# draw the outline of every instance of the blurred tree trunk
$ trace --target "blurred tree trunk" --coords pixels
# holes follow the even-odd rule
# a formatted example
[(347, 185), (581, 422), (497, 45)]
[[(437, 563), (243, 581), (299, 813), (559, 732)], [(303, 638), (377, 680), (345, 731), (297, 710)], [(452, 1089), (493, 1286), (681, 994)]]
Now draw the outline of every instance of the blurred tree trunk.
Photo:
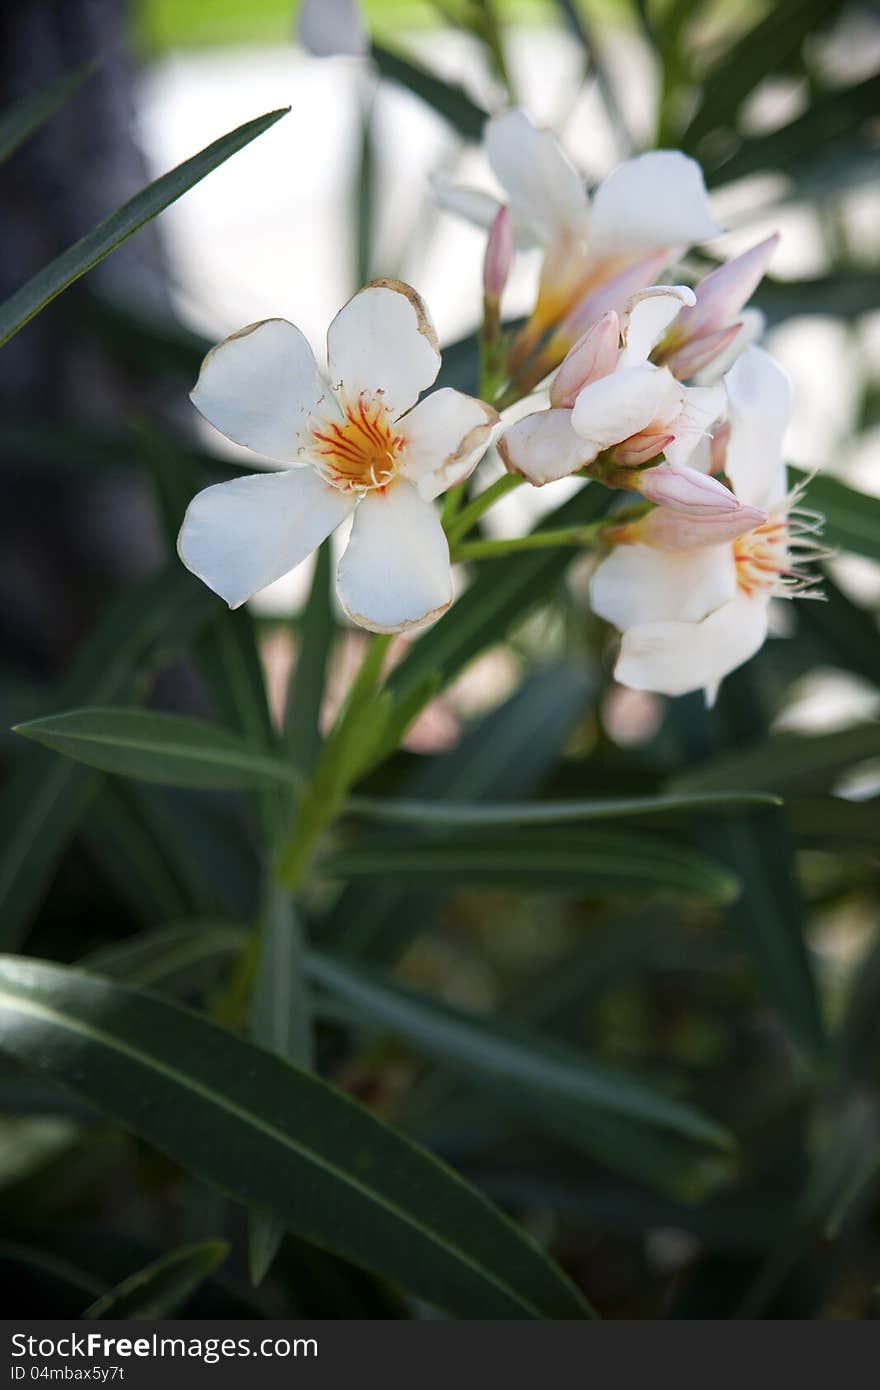
[[(5, 474), (0, 543), (0, 617), (5, 658), (37, 675), (52, 673), (64, 665), (113, 580), (142, 571), (155, 560), (156, 538), (140, 486), (132, 479), (68, 473), (25, 459), (3, 441), (2, 421), (36, 419), (42, 424), (73, 419), (111, 422), (118, 431), (131, 416), (148, 410), (154, 390), (146, 376), (115, 363), (112, 353), (79, 328), (82, 290), (76, 287), (58, 299), (3, 348), (0, 378), (0, 462)], [(135, 70), (126, 45), (124, 0), (29, 0), (0, 6), (0, 107), (97, 57), (100, 66), (43, 130), (26, 142), (0, 170), (3, 228), (0, 255), (0, 295), (7, 295), (144, 185), (149, 178), (134, 133)], [(159, 240), (154, 227), (147, 227), (88, 276), (90, 289), (168, 310)]]

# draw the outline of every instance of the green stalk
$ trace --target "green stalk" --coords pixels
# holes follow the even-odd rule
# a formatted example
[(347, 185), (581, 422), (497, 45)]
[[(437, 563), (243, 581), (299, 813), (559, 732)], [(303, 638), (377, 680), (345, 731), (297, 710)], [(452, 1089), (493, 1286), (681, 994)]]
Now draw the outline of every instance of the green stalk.
[(592, 546), (600, 537), (603, 529), (610, 523), (606, 520), (588, 525), (536, 532), (525, 536), (507, 539), (481, 540), (460, 544), (453, 552), (453, 559), (457, 562), (494, 558), (513, 553), (560, 546)]
[(384, 709), (375, 698), (391, 636), (383, 633), (370, 639), (360, 668), (332, 730), (326, 739), (317, 763), (302, 795), (292, 830), (276, 861), (276, 877), (290, 889), (299, 888), (307, 876), (318, 841), (341, 810), (348, 790), (357, 779), (368, 760), (377, 737), (381, 736)]
[(489, 508), (498, 500), (521, 485), (525, 481), (521, 475), (505, 474), (477, 495), (468, 505), (461, 509), (451, 526), (447, 527), (447, 535), (451, 547), (470, 530)]

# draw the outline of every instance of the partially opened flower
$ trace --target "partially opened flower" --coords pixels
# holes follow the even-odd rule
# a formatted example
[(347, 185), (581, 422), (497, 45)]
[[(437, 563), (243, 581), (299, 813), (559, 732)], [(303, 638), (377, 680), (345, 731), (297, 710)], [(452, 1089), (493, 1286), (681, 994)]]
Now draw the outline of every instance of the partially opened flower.
[(368, 51), (369, 41), (359, 0), (302, 0), (298, 22), (298, 36), (303, 47), (317, 57), (341, 56), (362, 56)]
[[(512, 213), (519, 244), (542, 247), (544, 258), (538, 304), (515, 350), (521, 357), (550, 325), (558, 324), (566, 349), (608, 309), (620, 309), (629, 294), (651, 282), (680, 249), (721, 234), (711, 215), (700, 166), (679, 152), (664, 150), (646, 153), (619, 165), (598, 187), (591, 202), (582, 179), (552, 133), (535, 127), (522, 109), (513, 109), (487, 122), (484, 138), (488, 159)], [(441, 205), (488, 229), (497, 211), (498, 201), (486, 193), (434, 180), (434, 192)]]
[(676, 516), (663, 507), (616, 532), (617, 545), (596, 571), (591, 586), (591, 602), (596, 613), (619, 628), (623, 635), (615, 675), (624, 685), (674, 695), (704, 688), (711, 703), (723, 677), (755, 654), (767, 636), (769, 601), (775, 596), (816, 595), (816, 580), (803, 566), (823, 552), (814, 539), (822, 520), (800, 508), (801, 489), (787, 495), (782, 443), (791, 408), (788, 378), (764, 350), (750, 346), (727, 375), (730, 427), (724, 471), (742, 507), (738, 514), (700, 518)]
[[(611, 310), (569, 351), (550, 387), (550, 409), (526, 416), (506, 430), (499, 447), (507, 467), (539, 486), (591, 465), (602, 454), (620, 469), (607, 480), (643, 492), (648, 498), (690, 511), (692, 502), (699, 513), (714, 500), (715, 509), (735, 509), (738, 503), (728, 489), (702, 473), (691, 475), (685, 461), (725, 407), (723, 388), (685, 387), (666, 369), (648, 361), (655, 344), (682, 307), (695, 301), (688, 287), (655, 287), (632, 296), (621, 323)], [(635, 467), (663, 453), (668, 466), (642, 470)]]
[(328, 331), (328, 375), (321, 375), (305, 337), (293, 324), (278, 318), (254, 324), (220, 343), (207, 355), (191, 399), (203, 415), (227, 437), (289, 467), (242, 477), (207, 488), (190, 502), (177, 544), (183, 563), (234, 608), (297, 566), (342, 522), (353, 515), (351, 536), (338, 568), (337, 585), (342, 607), (355, 622), (377, 632), (395, 632), (437, 617), (451, 604), (453, 593), (448, 544), (432, 499), (468, 476), (489, 444), (498, 415), (488, 404), (446, 387), (415, 403), (437, 376), (441, 360), (434, 328), (419, 296), (408, 285), (385, 280), (366, 285), (336, 316)]
[(774, 234), (741, 255), (719, 266), (700, 281), (695, 288), (695, 303), (682, 308), (652, 352), (652, 362), (666, 365), (678, 378), (687, 379), (710, 368), (714, 379), (720, 378), (743, 349), (760, 336), (764, 320), (759, 310), (744, 308), (763, 276), (779, 240), (778, 234)]

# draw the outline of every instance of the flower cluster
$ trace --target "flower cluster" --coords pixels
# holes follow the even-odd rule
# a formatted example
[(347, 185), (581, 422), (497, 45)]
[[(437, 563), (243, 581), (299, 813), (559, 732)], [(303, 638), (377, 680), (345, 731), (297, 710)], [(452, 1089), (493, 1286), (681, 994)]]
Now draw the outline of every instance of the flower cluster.
[[(760, 346), (761, 315), (746, 306), (773, 253), (776, 236), (712, 271), (695, 286), (651, 283), (690, 247), (718, 235), (699, 166), (677, 151), (656, 151), (622, 163), (590, 197), (557, 141), (516, 109), (488, 122), (485, 150), (506, 198), (502, 204), (480, 191), (434, 183), (439, 202), (489, 229), (484, 272), (483, 391), (492, 404), (446, 387), (423, 397), (441, 369), (437, 339), (424, 304), (412, 288), (390, 280), (367, 285), (339, 312), (328, 332), (326, 373), (320, 370), (300, 330), (278, 318), (246, 327), (209, 352), (191, 398), (203, 415), (228, 437), (287, 467), (246, 476), (207, 489), (192, 500), (178, 545), (183, 562), (234, 608), (297, 565), (339, 525), (350, 520), (351, 532), (336, 574), (340, 603), (352, 621), (376, 632), (394, 632), (438, 618), (453, 600), (450, 548), (434, 499), (465, 481), (496, 437), (506, 469), (537, 488), (573, 474), (633, 494), (634, 504), (611, 516), (600, 537), (606, 552), (591, 580), (591, 606), (622, 633), (616, 675), (626, 685), (675, 695), (703, 687), (711, 701), (722, 678), (756, 652), (767, 634), (769, 600), (776, 595), (817, 594), (807, 564), (817, 554), (820, 519), (803, 510), (799, 492), (787, 492), (783, 440), (790, 411), (790, 388), (783, 372)], [(544, 254), (534, 312), (509, 340), (501, 326), (500, 303), (516, 246), (537, 244)], [(530, 395), (544, 388), (532, 411), (505, 426), (498, 412)]]

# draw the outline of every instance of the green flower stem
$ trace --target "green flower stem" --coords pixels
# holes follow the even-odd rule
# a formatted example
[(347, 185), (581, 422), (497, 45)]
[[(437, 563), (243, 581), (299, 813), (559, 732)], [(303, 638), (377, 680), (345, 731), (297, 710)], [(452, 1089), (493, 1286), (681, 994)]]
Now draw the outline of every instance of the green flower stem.
[(360, 668), (334, 726), (327, 738), (310, 779), (299, 802), (291, 834), (279, 853), (276, 863), (276, 877), (290, 889), (297, 889), (306, 879), (316, 847), (322, 835), (340, 813), (350, 786), (358, 779), (383, 731), (385, 707), (376, 697), (385, 657), (391, 641), (391, 635), (381, 634), (370, 639)]
[(456, 547), (453, 553), (453, 561), (460, 562), (493, 558), (517, 552), (562, 546), (592, 546), (600, 539), (602, 531), (608, 524), (607, 520), (589, 525), (536, 532), (525, 536), (507, 539), (468, 541)]
[(446, 527), (450, 547), (454, 547), (459, 540), (467, 533), (493, 504), (508, 493), (514, 490), (525, 481), (521, 475), (505, 474), (475, 497), (457, 514), (451, 525)]

